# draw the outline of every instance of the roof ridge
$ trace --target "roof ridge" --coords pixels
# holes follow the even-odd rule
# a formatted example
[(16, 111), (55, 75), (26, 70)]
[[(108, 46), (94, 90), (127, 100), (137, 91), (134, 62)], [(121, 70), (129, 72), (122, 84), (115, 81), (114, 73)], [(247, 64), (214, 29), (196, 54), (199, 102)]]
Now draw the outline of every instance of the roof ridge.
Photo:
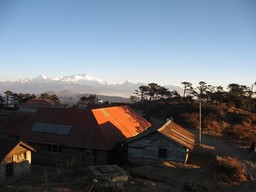
[(110, 140), (109, 142), (108, 140), (105, 135), (106, 134), (103, 134), (102, 130), (99, 124), (98, 123), (96, 118), (93, 112), (94, 109), (89, 109), (91, 110), (88, 110), (90, 114), (93, 118), (93, 120), (97, 126), (97, 128), (93, 129), (94, 131), (93, 130), (94, 134), (94, 137), (98, 136), (97, 135), (97, 131), (101, 134), (102, 138), (104, 138), (105, 143), (108, 145), (108, 149), (110, 145), (111, 146)]
[[(170, 124), (171, 124), (172, 121), (170, 120), (169, 119), (166, 123), (156, 130), (159, 132), (160, 132), (164, 129)], [(171, 127), (171, 129), (172, 129), (172, 128)]]

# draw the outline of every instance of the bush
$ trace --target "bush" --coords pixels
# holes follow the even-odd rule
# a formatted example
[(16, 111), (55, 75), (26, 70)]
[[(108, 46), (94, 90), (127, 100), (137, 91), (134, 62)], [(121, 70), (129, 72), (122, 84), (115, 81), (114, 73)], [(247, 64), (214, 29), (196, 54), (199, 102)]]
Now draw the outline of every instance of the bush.
[(215, 160), (213, 162), (213, 167), (216, 179), (223, 182), (238, 184), (245, 183), (247, 180), (247, 176), (248, 176), (246, 172), (240, 163), (237, 159), (231, 157), (227, 157), (223, 158), (223, 157), (216, 156)]
[(236, 125), (235, 125), (226, 129), (223, 134), (225, 137), (234, 139), (234, 140), (242, 142), (247, 145), (250, 144), (251, 140), (253, 137), (253, 127), (245, 127), (239, 124), (238, 124)]
[(199, 124), (199, 114), (197, 113), (183, 113), (182, 115), (181, 113), (177, 119), (178, 122), (182, 125), (186, 127), (194, 128), (198, 128)]

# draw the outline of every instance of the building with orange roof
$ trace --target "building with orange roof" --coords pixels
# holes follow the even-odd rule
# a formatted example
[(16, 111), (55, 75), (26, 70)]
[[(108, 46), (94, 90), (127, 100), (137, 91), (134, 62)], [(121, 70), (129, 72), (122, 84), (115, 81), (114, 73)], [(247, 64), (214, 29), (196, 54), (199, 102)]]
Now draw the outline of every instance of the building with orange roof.
[(119, 143), (137, 135), (152, 125), (127, 106), (112, 106), (114, 107), (96, 108), (92, 109), (88, 108), (83, 110), (76, 109), (56, 108), (38, 108), (35, 114), (28, 118), (26, 122), (12, 127), (10, 130), (6, 130), (6, 134), (10, 137), (21, 139), (29, 143), (36, 148), (37, 152), (33, 158), (36, 163), (48, 165), (54, 165), (58, 164), (62, 166), (81, 166), (107, 164), (112, 163), (115, 158), (115, 150)]

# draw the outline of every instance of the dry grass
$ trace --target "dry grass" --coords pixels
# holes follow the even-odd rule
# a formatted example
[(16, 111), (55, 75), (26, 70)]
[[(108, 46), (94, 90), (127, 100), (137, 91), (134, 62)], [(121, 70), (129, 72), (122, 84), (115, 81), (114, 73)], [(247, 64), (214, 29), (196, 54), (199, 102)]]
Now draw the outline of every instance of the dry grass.
[[(180, 192), (189, 191), (189, 192), (194, 191), (206, 192), (211, 191), (234, 191), (233, 188), (240, 189), (244, 185), (237, 185), (246, 181), (247, 177), (246, 173), (239, 162), (235, 159), (228, 157), (227, 158), (217, 157), (211, 152), (215, 150), (211, 146), (203, 145), (196, 154), (191, 154), (191, 160), (195, 156), (194, 160), (198, 163), (208, 163), (202, 166), (204, 164), (195, 164), (192, 162), (186, 164), (182, 163), (167, 161), (153, 165), (137, 166), (127, 165), (123, 168), (129, 172), (129, 179), (125, 184), (124, 191), (135, 192), (139, 191), (142, 192), (155, 192), (159, 191), (163, 192), (174, 191)], [(3, 188), (0, 187), (0, 191), (14, 192), (34, 192), (38, 191), (51, 192), (84, 192), (88, 185), (88, 178), (85, 169), (72, 170), (72, 169), (62, 171), (61, 180), (56, 173), (56, 169), (42, 166), (33, 166), (32, 173), (33, 173), (32, 177), (22, 181), (10, 183)], [(250, 163), (247, 167), (252, 168)], [(210, 165), (209, 162), (213, 162)]]
[(56, 168), (42, 166), (32, 165), (32, 174), (30, 177), (17, 180), (7, 180), (4, 186), (0, 186), (0, 191), (13, 192), (35, 192), (39, 191), (50, 192), (72, 192), (76, 191), (77, 192), (84, 191), (88, 183), (88, 179), (85, 174), (86, 170), (79, 171), (78, 173), (84, 173), (82, 174), (78, 174), (76, 169), (76, 173), (71, 169), (62, 169), (62, 173), (59, 175)]
[(242, 142), (246, 144), (246, 145), (250, 145), (252, 141), (255, 134), (255, 126), (247, 127), (240, 124), (237, 124), (233, 126), (228, 128), (224, 131), (224, 136), (228, 138), (234, 139), (234, 140)]
[[(210, 135), (217, 136), (223, 136), (246, 144), (246, 145), (250, 144), (253, 138), (256, 133), (256, 114), (250, 113), (243, 110), (225, 106), (211, 106), (207, 105), (202, 107), (202, 124), (203, 132)], [(192, 112), (190, 113), (186, 112), (186, 113), (175, 114), (180, 124), (186, 127), (194, 128), (198, 128), (199, 124), (199, 112)], [(180, 111), (177, 109), (177, 113)]]
[(231, 157), (224, 157), (216, 156), (215, 160), (213, 162), (213, 169), (215, 176), (215, 177), (218, 181), (223, 182), (235, 184), (239, 184), (244, 183), (247, 181), (248, 175), (245, 170), (242, 166), (240, 162), (236, 159)]
[(210, 150), (215, 150), (215, 147), (213, 146), (208, 145), (204, 144), (202, 144), (199, 146), (203, 149)]
[(187, 164), (179, 162), (165, 161), (162, 162), (162, 163), (158, 165), (159, 167), (168, 168), (176, 168), (174, 169), (183, 168), (189, 168), (187, 169), (191, 168), (192, 169), (197, 168), (201, 168), (197, 165), (193, 164)]
[(185, 127), (189, 127), (198, 128), (199, 122), (199, 114), (197, 113), (182, 113), (184, 114), (180, 114), (178, 119), (180, 119), (182, 125), (187, 126)]
[(170, 190), (170, 186), (167, 184), (154, 181), (146, 180), (145, 179), (129, 177), (129, 181), (125, 183), (124, 187), (124, 191), (129, 192), (159, 192), (157, 191), (165, 192), (169, 192)]
[[(131, 177), (136, 181), (137, 179), (147, 181), (147, 184), (144, 189), (147, 188), (145, 191), (184, 191), (185, 184), (189, 181), (191, 180), (191, 178), (192, 174), (194, 178), (198, 178), (199, 175), (203, 174), (200, 169), (196, 165), (192, 165), (180, 163), (170, 162), (164, 162), (160, 164), (159, 164), (136, 167), (132, 168), (130, 174)], [(150, 183), (154, 183), (155, 186), (151, 186), (147, 185)]]

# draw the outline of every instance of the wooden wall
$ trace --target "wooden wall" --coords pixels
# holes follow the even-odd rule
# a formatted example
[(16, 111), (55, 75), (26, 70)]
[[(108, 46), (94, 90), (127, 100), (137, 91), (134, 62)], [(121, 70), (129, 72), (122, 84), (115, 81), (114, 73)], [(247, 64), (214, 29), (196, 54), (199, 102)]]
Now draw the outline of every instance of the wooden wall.
[(187, 152), (187, 148), (186, 148), (179, 144), (174, 141), (172, 141), (164, 136), (160, 135), (160, 133), (155, 132), (151, 134), (137, 139), (129, 143), (128, 144), (128, 161), (132, 163), (141, 164), (143, 164), (158, 161), (169, 161), (186, 162), (188, 153)]

